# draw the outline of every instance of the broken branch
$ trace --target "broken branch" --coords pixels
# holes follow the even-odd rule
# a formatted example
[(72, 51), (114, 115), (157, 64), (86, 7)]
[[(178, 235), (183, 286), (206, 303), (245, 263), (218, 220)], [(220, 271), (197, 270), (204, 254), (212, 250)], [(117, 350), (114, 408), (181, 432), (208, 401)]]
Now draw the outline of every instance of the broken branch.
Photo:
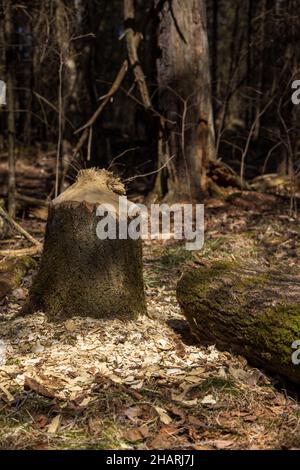
[(0, 206), (0, 215), (15, 229), (26, 238), (33, 244), (37, 246), (37, 247), (41, 247), (41, 243), (33, 237), (24, 229), (16, 222), (15, 222), (13, 218), (6, 213), (4, 209)]

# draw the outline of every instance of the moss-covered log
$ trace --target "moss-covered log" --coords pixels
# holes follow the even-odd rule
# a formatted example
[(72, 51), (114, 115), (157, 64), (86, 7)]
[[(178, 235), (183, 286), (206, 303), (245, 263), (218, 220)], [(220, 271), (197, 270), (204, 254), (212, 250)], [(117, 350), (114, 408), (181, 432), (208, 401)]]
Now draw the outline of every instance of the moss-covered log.
[(119, 196), (124, 193), (122, 184), (106, 171), (83, 170), (75, 183), (50, 204), (43, 253), (40, 268), (31, 288), (29, 301), (24, 309), (25, 313), (42, 310), (52, 319), (59, 319), (78, 315), (100, 318), (111, 318), (132, 319), (146, 312), (142, 271), (142, 253), (141, 240), (123, 239), (100, 239), (96, 233), (97, 225), (101, 219), (97, 215), (97, 209), (100, 204), (111, 205), (115, 210), (110, 217), (116, 217), (117, 227), (121, 216), (127, 218), (127, 214), (119, 214)]
[(292, 355), (296, 351), (291, 347), (295, 341), (300, 339), (300, 275), (285, 274), (284, 269), (280, 271), (270, 271), (253, 266), (244, 267), (237, 263), (216, 262), (212, 267), (202, 267), (186, 273), (179, 282), (177, 289), (177, 298), (183, 312), (188, 320), (193, 333), (199, 340), (213, 343), (222, 349), (231, 350), (246, 357), (253, 364), (283, 376), (295, 382), (300, 384), (300, 365), (293, 365)]
[(12, 258), (4, 259), (0, 261), (0, 300), (7, 295), (20, 285), (23, 278), (26, 274), (29, 269), (35, 266), (35, 261), (29, 257), (25, 256), (20, 258)]

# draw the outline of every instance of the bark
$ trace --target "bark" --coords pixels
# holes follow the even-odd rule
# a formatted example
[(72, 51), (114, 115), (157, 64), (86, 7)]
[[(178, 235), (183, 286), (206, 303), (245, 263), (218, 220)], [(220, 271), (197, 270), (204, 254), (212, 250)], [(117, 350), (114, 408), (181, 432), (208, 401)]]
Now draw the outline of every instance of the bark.
[[(213, 11), (212, 40), (212, 95), (214, 99), (214, 103), (216, 103), (218, 95), (218, 55), (219, 33), (219, 0), (213, 0)], [(216, 115), (216, 106), (215, 104), (214, 114)]]
[(10, 216), (14, 217), (16, 209), (15, 194), (16, 190), (15, 171), (15, 116), (14, 112), (15, 98), (14, 81), (15, 83), (15, 49), (13, 45), (14, 43), (14, 30), (12, 12), (12, 5), (11, 0), (8, 0), (6, 3), (4, 23), (4, 27), (6, 44), (6, 64), (7, 72), (6, 76), (7, 82), (7, 116), (8, 138), (8, 163), (9, 167), (8, 180), (8, 208)]
[[(253, 19), (253, 0), (248, 0), (248, 14), (247, 23), (248, 21), (247, 30), (247, 80), (248, 94), (252, 93), (251, 92), (252, 76), (253, 58), (253, 47), (252, 43), (253, 37), (253, 29), (252, 25)], [(251, 101), (246, 108), (246, 122), (249, 128), (253, 122), (254, 116), (254, 107)]]
[(151, 101), (146, 82), (146, 79), (138, 57), (138, 50), (142, 37), (141, 33), (136, 31), (133, 26), (135, 25), (135, 15), (134, 0), (124, 0), (124, 15), (125, 27), (128, 26), (126, 34), (126, 39), (128, 55), (129, 60), (134, 72), (135, 78), (141, 97), (141, 99), (146, 109), (150, 109), (152, 106)]
[(203, 267), (186, 273), (179, 282), (177, 289), (177, 298), (184, 314), (188, 320), (192, 331), (199, 340), (215, 344), (222, 349), (229, 350), (245, 356), (249, 362), (300, 384), (300, 367), (293, 364), (292, 359), (293, 350), (292, 345), (295, 341), (300, 339), (300, 279), (299, 272), (294, 275), (287, 274), (285, 269), (270, 271), (259, 269), (256, 265), (244, 266), (236, 262), (218, 262), (210, 267)]
[(205, 6), (203, 0), (192, 0), (187, 2), (175, 1), (165, 3), (160, 16), (160, 22), (158, 30), (158, 43), (160, 50), (160, 56), (157, 62), (160, 111), (169, 120), (164, 126), (164, 143), (163, 158), (168, 161), (169, 179), (168, 186), (169, 192), (194, 198), (200, 198), (207, 189), (206, 172), (208, 161), (215, 158), (213, 117), (211, 99), (211, 87)]
[[(49, 211), (43, 254), (39, 271), (30, 292), (30, 299), (24, 311), (31, 312), (40, 309), (53, 319), (59, 319), (78, 315), (105, 318), (133, 319), (146, 312), (142, 272), (142, 255), (141, 240), (109, 240), (101, 240), (97, 237), (96, 230), (99, 219), (96, 215), (96, 210), (100, 203), (111, 204), (118, 209), (118, 194), (122, 193), (122, 186), (105, 171), (83, 170), (74, 184), (52, 202)], [(125, 215), (118, 213), (118, 220)]]
[(35, 261), (31, 258), (27, 256), (24, 256), (20, 258), (9, 258), (1, 261), (0, 266), (0, 299), (2, 299), (7, 295), (8, 295), (16, 288), (21, 284), (22, 280), (26, 274), (29, 269), (35, 267)]
[[(267, 0), (263, 0), (261, 4), (261, 8), (260, 13), (261, 17), (260, 32), (261, 50), (265, 47), (266, 37), (266, 27), (267, 5)], [(261, 119), (260, 114), (262, 109), (263, 99), (263, 93), (260, 93), (256, 107), (256, 124), (254, 136), (254, 140), (257, 141), (260, 135), (260, 123)], [(262, 59), (261, 59), (258, 65), (258, 78), (257, 89), (261, 91), (263, 90), (263, 83), (264, 63)]]

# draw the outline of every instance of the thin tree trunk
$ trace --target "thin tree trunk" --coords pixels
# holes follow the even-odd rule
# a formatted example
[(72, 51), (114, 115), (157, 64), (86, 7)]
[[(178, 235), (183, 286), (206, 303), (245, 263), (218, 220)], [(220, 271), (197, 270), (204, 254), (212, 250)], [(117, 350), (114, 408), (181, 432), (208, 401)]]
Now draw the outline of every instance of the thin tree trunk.
[(14, 41), (13, 42), (14, 31), (12, 15), (12, 5), (11, 0), (7, 0), (5, 10), (4, 27), (6, 44), (6, 48), (7, 96), (7, 115), (8, 137), (8, 164), (9, 168), (8, 179), (8, 212), (11, 217), (15, 217), (16, 205), (16, 200), (15, 196), (16, 190), (15, 165), (15, 118), (14, 113), (15, 95), (14, 91), (15, 73)]
[[(213, 23), (212, 27), (213, 31), (212, 46), (212, 95), (215, 104), (217, 99), (218, 93), (218, 53), (219, 31), (218, 19), (219, 13), (219, 0), (213, 0)], [(217, 108), (214, 106), (214, 110)]]
[[(252, 93), (250, 91), (252, 83), (252, 64), (253, 60), (252, 45), (252, 30), (253, 8), (253, 0), (248, 0), (248, 14), (247, 37), (247, 78), (248, 96)], [(252, 101), (251, 99), (246, 108), (246, 122), (249, 127), (253, 121), (253, 113), (254, 109), (253, 108)]]
[[(260, 113), (262, 108), (263, 98), (263, 75), (264, 71), (263, 58), (263, 54), (261, 54), (261, 58), (258, 69), (258, 79), (257, 88), (260, 93), (258, 101), (256, 108), (256, 125), (254, 135), (254, 140), (257, 141), (259, 137), (260, 133)], [(261, 24), (260, 28), (261, 40), (261, 45), (262, 52), (265, 46), (266, 38), (266, 26), (267, 4), (267, 0), (262, 0), (261, 11)]]

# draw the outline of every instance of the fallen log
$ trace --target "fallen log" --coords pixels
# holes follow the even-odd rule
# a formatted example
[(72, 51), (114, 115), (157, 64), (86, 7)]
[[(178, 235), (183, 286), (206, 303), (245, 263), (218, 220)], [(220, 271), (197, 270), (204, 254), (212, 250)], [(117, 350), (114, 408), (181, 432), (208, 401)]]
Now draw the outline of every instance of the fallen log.
[(12, 258), (4, 259), (0, 261), (0, 300), (7, 295), (20, 285), (23, 278), (29, 269), (35, 266), (35, 261), (31, 258), (27, 256), (24, 256), (20, 258)]
[(189, 323), (192, 333), (201, 341), (215, 344), (221, 349), (230, 350), (246, 357), (250, 363), (282, 376), (296, 383), (300, 384), (300, 365), (294, 364), (292, 358), (299, 354), (291, 346), (300, 339), (300, 274), (291, 275), (286, 273), (287, 269), (277, 270), (268, 270), (259, 268), (253, 264), (252, 266), (243, 266), (236, 262), (216, 262), (210, 267), (204, 266), (185, 273), (177, 285), (177, 298), (181, 308)]

